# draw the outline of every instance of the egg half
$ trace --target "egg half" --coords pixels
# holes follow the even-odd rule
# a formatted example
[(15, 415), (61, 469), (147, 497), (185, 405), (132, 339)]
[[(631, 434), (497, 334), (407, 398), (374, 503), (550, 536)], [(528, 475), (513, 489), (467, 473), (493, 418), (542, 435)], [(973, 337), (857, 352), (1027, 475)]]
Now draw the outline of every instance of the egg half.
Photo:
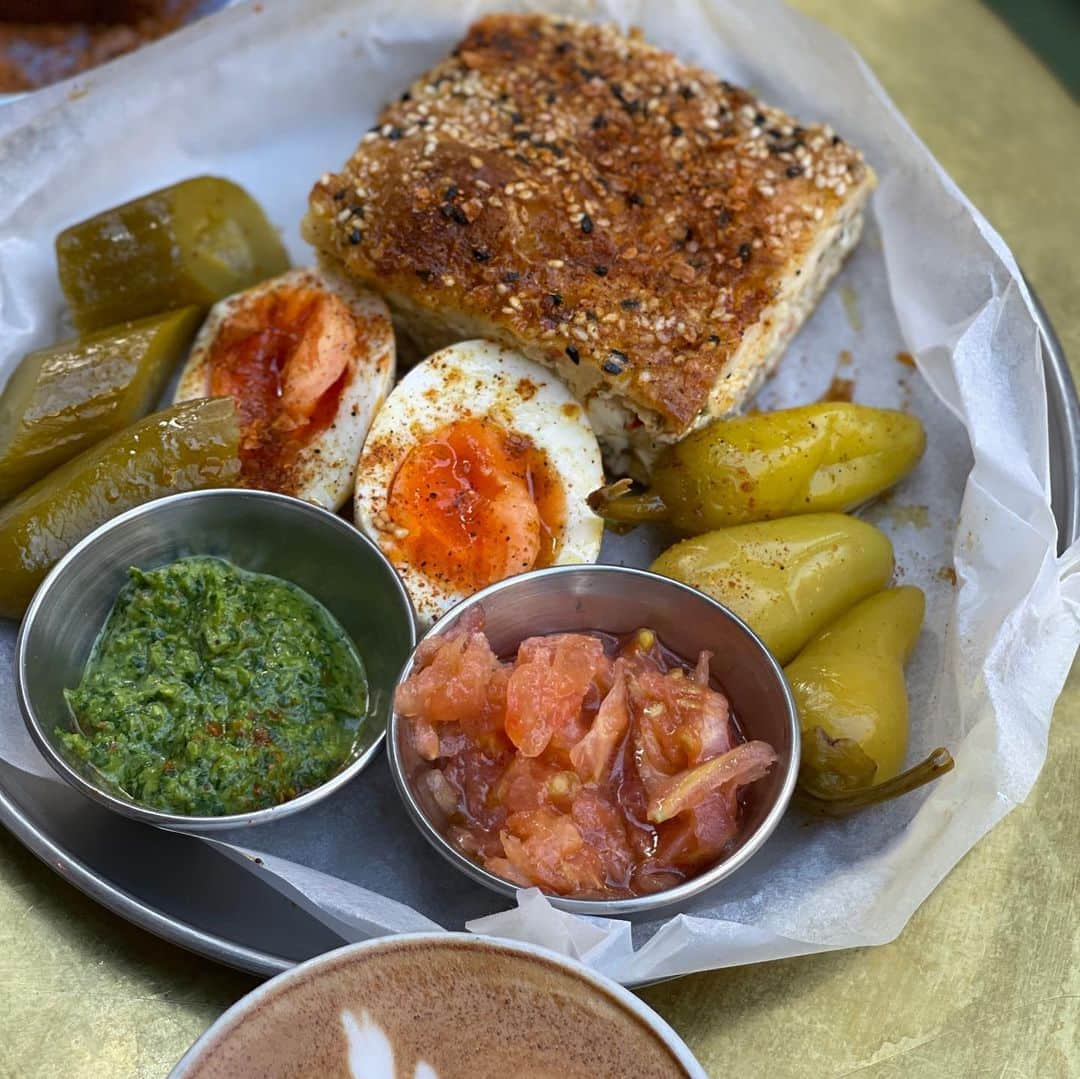
[(355, 521), (389, 557), (404, 581), (422, 626), (427, 627), (452, 605), (495, 581), (542, 566), (596, 561), (604, 524), (588, 507), (586, 497), (603, 482), (600, 450), (586, 415), (557, 376), (514, 351), (476, 339), (441, 349), (413, 368), (393, 390), (372, 424), (356, 473)]
[(335, 510), (345, 504), (352, 492), (356, 464), (373, 417), (390, 390), (395, 372), (395, 345), (389, 313), (382, 299), (318, 269), (296, 269), (229, 297), (214, 306), (197, 337), (173, 398), (176, 402), (224, 394), (235, 398), (241, 429), (241, 482), (246, 486), (293, 495)]

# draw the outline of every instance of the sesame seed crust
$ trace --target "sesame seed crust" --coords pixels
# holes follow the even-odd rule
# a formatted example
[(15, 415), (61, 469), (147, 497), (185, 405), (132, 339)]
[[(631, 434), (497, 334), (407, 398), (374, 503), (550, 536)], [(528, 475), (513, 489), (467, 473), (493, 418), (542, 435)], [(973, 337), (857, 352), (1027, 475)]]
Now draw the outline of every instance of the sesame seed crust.
[(600, 395), (621, 403), (665, 441), (683, 434), (705, 415), (728, 411), (742, 403), (723, 394), (747, 334), (775, 315), (774, 306), (820, 250), (823, 233), (865, 199), (874, 179), (861, 154), (824, 125), (803, 125), (746, 92), (616, 29), (563, 18), (502, 14), (477, 20), (455, 51), (385, 109), (340, 173), (323, 175), (312, 191), (304, 233), (327, 259), (358, 280), (430, 322), (444, 312), (454, 325), (473, 319), (492, 335), (570, 374), (578, 397)]

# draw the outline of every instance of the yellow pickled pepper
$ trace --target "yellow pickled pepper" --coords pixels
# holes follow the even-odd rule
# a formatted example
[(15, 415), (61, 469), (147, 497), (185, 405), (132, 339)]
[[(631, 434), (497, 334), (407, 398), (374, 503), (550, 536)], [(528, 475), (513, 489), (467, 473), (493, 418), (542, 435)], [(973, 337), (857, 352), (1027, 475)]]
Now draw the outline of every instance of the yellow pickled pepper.
[(923, 593), (913, 586), (887, 589), (862, 600), (813, 638), (784, 670), (798, 709), (803, 740), (799, 784), (800, 799), (805, 805), (825, 815), (837, 816), (889, 799), (922, 785), (953, 768), (952, 757), (943, 749), (936, 749), (926, 760), (906, 772), (901, 772), (908, 746), (909, 720), (904, 668), (921, 630), (925, 605)]
[(759, 636), (781, 664), (790, 661), (811, 638), (858, 601), (885, 587), (894, 571), (892, 543), (879, 529), (854, 517), (827, 512), (722, 528), (678, 543), (661, 554), (651, 566), (653, 572), (682, 581), (716, 599), (740, 616)]
[(920, 420), (906, 413), (843, 402), (828, 402), (765, 413), (756, 413), (717, 421), (664, 449), (651, 472), (649, 489), (639, 494), (629, 494), (629, 481), (621, 480), (590, 495), (592, 509), (609, 521), (627, 524), (664, 521), (681, 532), (694, 534), (744, 523), (801, 514), (850, 510), (894, 485), (915, 467), (925, 449), (925, 434)]

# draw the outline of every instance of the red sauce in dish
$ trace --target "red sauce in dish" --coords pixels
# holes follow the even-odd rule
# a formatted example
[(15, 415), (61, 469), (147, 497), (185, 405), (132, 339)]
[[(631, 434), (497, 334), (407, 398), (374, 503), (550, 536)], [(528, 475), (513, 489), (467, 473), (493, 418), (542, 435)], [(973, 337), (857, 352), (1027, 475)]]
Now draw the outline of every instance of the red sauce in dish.
[(249, 485), (272, 490), (289, 487), (297, 452), (333, 422), (351, 372), (351, 359), (362, 331), (345, 302), (332, 293), (308, 287), (286, 286), (246, 299), (232, 309), (216, 335), (208, 355), (210, 394), (232, 396), (236, 401), (242, 434), (240, 452), (243, 479)]
[(739, 829), (739, 789), (766, 775), (777, 756), (765, 742), (744, 740), (723, 693), (710, 682), (707, 651), (692, 666), (665, 648), (648, 629), (618, 639), (601, 633), (559, 634), (525, 639), (511, 661), (495, 656), (483, 631), (481, 614), (471, 611), (451, 633), (421, 642), (412, 674), (398, 689), (394, 706), (404, 721), (406, 753), (418, 797), (430, 817), (462, 852), (505, 880), (565, 896), (609, 898), (646, 894), (670, 888), (720, 860)]
[(471, 418), (453, 422), (410, 451), (396, 472), (388, 496), (387, 513), (402, 532), (397, 557), (464, 592), (472, 592), (511, 575), (553, 563), (565, 524), (565, 492), (546, 456), (528, 438), (509, 432), (492, 420)]

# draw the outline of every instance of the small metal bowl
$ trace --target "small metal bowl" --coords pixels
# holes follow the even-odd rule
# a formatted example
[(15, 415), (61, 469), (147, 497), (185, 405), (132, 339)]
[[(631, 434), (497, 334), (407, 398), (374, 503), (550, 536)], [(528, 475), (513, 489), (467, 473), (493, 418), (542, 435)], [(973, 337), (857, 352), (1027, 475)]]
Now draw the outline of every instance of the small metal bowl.
[[(95, 530), (59, 561), (37, 591), (24, 617), (15, 651), (18, 700), (31, 736), (56, 773), (87, 797), (126, 816), (162, 827), (191, 832), (207, 832), (276, 820), (313, 805), (354, 778), (373, 757), (383, 739), (397, 673), (416, 642), (415, 622), (409, 599), (395, 571), (374, 544), (341, 518), (312, 504), (288, 496), (252, 490), (219, 489), (170, 495), (122, 514)], [(193, 816), (167, 813), (138, 804), (84, 763), (69, 757), (56, 735), (57, 729), (73, 729), (73, 718), (62, 691), (77, 685), (94, 642), (132, 566), (150, 570), (189, 555), (216, 555), (242, 568), (276, 576), (296, 584), (322, 603), (350, 635), (364, 661), (369, 685), (369, 712), (353, 759), (322, 785), (279, 805), (244, 814)]]
[[(432, 627), (427, 637), (447, 632), (471, 607), (483, 607), (486, 632), (497, 655), (512, 655), (525, 637), (550, 633), (597, 630), (620, 635), (648, 626), (670, 650), (692, 661), (703, 648), (712, 651), (711, 673), (727, 695), (746, 738), (768, 741), (779, 756), (768, 776), (747, 788), (740, 830), (729, 856), (700, 874), (672, 888), (653, 894), (617, 899), (577, 899), (547, 894), (552, 905), (573, 913), (600, 915), (630, 914), (676, 903), (705, 891), (743, 866), (764, 844), (784, 814), (794, 790), (800, 755), (800, 730), (794, 702), (781, 668), (754, 632), (730, 610), (691, 587), (652, 573), (620, 566), (599, 564), (550, 567), (500, 581), (456, 606)], [(513, 897), (518, 887), (483, 868), (447, 841), (434, 801), (417, 792), (417, 780), (431, 766), (414, 752), (405, 735), (404, 720), (394, 711), (390, 720), (388, 754), (394, 780), (411, 818), (436, 850), (470, 877), (497, 892)], [(415, 652), (400, 674), (399, 684), (412, 674)]]

